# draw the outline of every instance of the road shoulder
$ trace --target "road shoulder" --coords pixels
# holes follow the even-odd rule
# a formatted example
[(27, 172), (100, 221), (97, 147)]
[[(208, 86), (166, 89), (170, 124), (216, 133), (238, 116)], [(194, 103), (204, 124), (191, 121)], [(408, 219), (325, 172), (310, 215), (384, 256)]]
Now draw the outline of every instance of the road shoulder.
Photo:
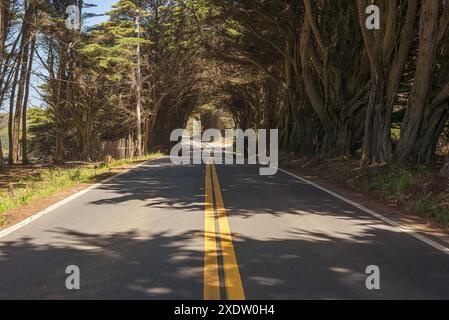
[(287, 171), (319, 185), (341, 196), (357, 203), (369, 209), (379, 213), (383, 216), (397, 224), (424, 236), (448, 246), (449, 246), (449, 230), (443, 227), (431, 220), (404, 209), (397, 205), (392, 204), (382, 200), (378, 196), (360, 191), (350, 185), (347, 181), (339, 179), (337, 175), (328, 173), (333, 168), (327, 168), (324, 166), (310, 166), (311, 159), (285, 160), (281, 160), (281, 168)]
[(4, 215), (9, 218), (9, 223), (0, 227), (0, 238), (5, 236), (29, 223), (54, 210), (62, 205), (103, 184), (119, 176), (150, 162), (156, 161), (165, 158), (163, 157), (158, 157), (147, 160), (140, 161), (114, 168), (107, 173), (99, 175), (92, 183), (84, 184), (78, 184), (65, 190), (60, 191), (42, 199), (36, 200), (31, 203), (5, 213)]

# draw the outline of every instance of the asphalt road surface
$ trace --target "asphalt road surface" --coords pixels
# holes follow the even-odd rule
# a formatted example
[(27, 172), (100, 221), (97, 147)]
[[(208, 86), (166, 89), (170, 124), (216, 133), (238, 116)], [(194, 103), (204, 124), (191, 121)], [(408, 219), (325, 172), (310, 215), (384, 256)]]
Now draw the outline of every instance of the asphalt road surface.
[[(313, 186), (282, 172), (274, 176), (259, 176), (258, 166), (174, 166), (167, 158), (147, 163), (92, 190), (0, 239), (0, 299), (291, 299), (449, 299), (449, 255)], [(372, 264), (380, 268), (380, 290), (367, 290), (365, 269)], [(80, 271), (80, 290), (67, 290), (66, 285), (66, 267), (77, 265)]]

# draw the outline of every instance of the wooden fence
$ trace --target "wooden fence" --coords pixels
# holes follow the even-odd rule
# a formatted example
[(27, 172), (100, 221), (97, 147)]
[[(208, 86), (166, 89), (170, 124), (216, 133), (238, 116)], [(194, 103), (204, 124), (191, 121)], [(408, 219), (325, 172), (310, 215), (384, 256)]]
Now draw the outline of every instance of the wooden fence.
[(124, 138), (119, 140), (113, 141), (97, 141), (93, 143), (93, 156), (95, 160), (105, 160), (109, 156), (115, 159), (119, 160), (132, 158), (135, 154), (137, 149), (136, 144), (131, 137), (129, 138)]

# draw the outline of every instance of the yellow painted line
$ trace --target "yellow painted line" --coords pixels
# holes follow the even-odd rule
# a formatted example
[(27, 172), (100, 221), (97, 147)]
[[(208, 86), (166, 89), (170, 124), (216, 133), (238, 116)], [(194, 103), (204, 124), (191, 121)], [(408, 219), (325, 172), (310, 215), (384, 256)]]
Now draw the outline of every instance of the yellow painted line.
[(206, 168), (205, 187), (205, 219), (204, 252), (204, 300), (220, 300), (220, 291), (218, 267), (218, 258), (216, 237), (215, 216), (213, 205), (213, 200), (211, 176), (211, 169), (209, 164)]
[(216, 203), (221, 242), (222, 253), (224, 269), (226, 289), (228, 300), (245, 300), (245, 296), (235, 252), (232, 238), (223, 199), (215, 165), (212, 165), (212, 170), (213, 184)]

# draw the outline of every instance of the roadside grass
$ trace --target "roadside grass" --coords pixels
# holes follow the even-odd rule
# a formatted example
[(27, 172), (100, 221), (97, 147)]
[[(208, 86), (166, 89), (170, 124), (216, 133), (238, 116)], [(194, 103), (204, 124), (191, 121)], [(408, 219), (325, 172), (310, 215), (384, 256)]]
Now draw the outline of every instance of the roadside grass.
[(449, 228), (449, 191), (447, 187), (447, 181), (443, 181), (436, 178), (436, 172), (433, 168), (421, 165), (422, 166), (384, 167), (376, 167), (374, 166), (362, 169), (354, 186), (359, 190), (366, 193), (374, 193), (379, 195), (386, 201), (399, 206), (415, 214), (420, 215), (433, 220), (445, 228)]
[(439, 169), (429, 166), (420, 165), (414, 166), (404, 166), (400, 167), (375, 165), (361, 168), (359, 158), (334, 159), (328, 160), (309, 158), (299, 158), (294, 155), (288, 155), (285, 160), (286, 164), (293, 163), (294, 167), (311, 174), (347, 187), (363, 194), (368, 194), (391, 205), (396, 206), (416, 215), (421, 216), (444, 228), (449, 228), (449, 180), (436, 177)]
[(372, 168), (369, 170), (370, 180), (367, 184), (363, 184), (365, 191), (380, 191), (387, 198), (402, 200), (407, 198), (416, 186), (418, 180), (416, 174), (413, 174), (409, 168), (395, 168), (388, 170), (384, 170), (376, 168)]
[(411, 202), (410, 207), (413, 212), (423, 215), (430, 218), (433, 218), (441, 224), (447, 228), (449, 227), (449, 204), (447, 201), (448, 196), (441, 196), (427, 195), (419, 198)]
[(156, 153), (141, 157), (125, 160), (115, 160), (109, 163), (104, 163), (88, 167), (84, 166), (69, 168), (59, 167), (39, 170), (37, 175), (30, 176), (20, 180), (17, 184), (19, 188), (15, 189), (13, 193), (8, 191), (4, 191), (0, 192), (0, 226), (7, 224), (8, 220), (4, 213), (39, 200), (52, 195), (58, 192), (64, 191), (73, 187), (79, 184), (84, 184), (96, 182), (109, 173), (114, 169), (157, 158), (163, 155), (159, 153)]

